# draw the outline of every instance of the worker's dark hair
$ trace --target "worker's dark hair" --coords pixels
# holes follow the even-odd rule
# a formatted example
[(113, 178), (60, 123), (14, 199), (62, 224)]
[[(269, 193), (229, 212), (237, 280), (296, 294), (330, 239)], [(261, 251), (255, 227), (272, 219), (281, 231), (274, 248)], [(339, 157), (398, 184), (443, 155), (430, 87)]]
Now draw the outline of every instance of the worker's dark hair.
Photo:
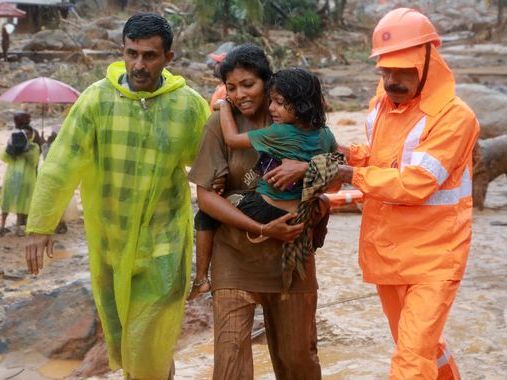
[(137, 13), (128, 19), (124, 26), (122, 35), (123, 43), (125, 43), (125, 38), (128, 38), (132, 40), (146, 39), (155, 36), (160, 36), (163, 42), (163, 47), (165, 52), (169, 51), (171, 48), (173, 40), (173, 33), (171, 27), (165, 18), (155, 13)]
[(326, 122), (324, 100), (319, 79), (315, 75), (308, 71), (300, 68), (291, 68), (278, 71), (272, 77), (269, 83), (269, 92), (275, 91), (285, 99), (284, 107), (293, 112), (298, 120), (312, 129), (318, 129), (324, 126)]
[(220, 67), (220, 77), (225, 84), (227, 75), (237, 68), (242, 68), (252, 72), (266, 83), (269, 81), (272, 75), (272, 71), (267, 57), (263, 49), (256, 45), (250, 43), (246, 43), (238, 46), (229, 52), (226, 56)]

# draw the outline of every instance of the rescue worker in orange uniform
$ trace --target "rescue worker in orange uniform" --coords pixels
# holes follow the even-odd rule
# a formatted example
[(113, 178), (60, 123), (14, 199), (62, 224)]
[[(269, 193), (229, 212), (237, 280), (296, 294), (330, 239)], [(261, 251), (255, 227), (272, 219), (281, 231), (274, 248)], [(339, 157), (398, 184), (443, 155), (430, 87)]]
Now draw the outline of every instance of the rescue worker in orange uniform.
[(346, 155), (351, 166), (340, 166), (337, 181), (350, 183), (365, 194), (359, 246), (359, 260), (365, 282), (375, 284), (396, 345), (391, 362), (390, 379), (460, 379), (459, 373), (453, 358), (442, 337), (444, 326), (464, 273), (471, 241), (472, 203), (472, 151), (479, 133), (479, 126), (474, 114), (466, 104), (455, 95), (453, 74), (437, 50), (441, 42), (436, 30), (426, 16), (412, 9), (400, 8), (387, 13), (378, 23), (373, 33), (371, 57), (376, 57), (381, 76), (376, 96), (372, 99), (366, 125), (368, 144), (340, 148)]
[[(215, 110), (214, 107), (218, 100), (225, 99), (227, 95), (226, 91), (226, 87), (224, 83), (220, 83), (220, 84), (216, 86), (215, 90), (210, 100), (210, 110), (213, 111)], [(227, 53), (215, 54), (211, 53), (207, 55), (214, 61), (213, 70), (214, 76), (220, 79), (219, 69), (226, 56)]]

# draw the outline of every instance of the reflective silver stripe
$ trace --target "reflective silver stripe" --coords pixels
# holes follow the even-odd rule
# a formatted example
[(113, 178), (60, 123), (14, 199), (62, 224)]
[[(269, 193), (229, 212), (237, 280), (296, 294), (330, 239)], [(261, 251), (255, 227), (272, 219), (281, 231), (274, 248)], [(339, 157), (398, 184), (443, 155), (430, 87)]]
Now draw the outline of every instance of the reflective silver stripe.
[(400, 168), (401, 171), (405, 165), (410, 165), (413, 153), (416, 148), (419, 144), (421, 136), (425, 128), (426, 124), (426, 116), (421, 118), (410, 132), (405, 140), (403, 150), (402, 158)]
[(431, 155), (425, 152), (413, 152), (411, 158), (409, 165), (414, 166), (418, 166), (423, 168), (429, 172), (436, 178), (439, 185), (442, 185), (448, 177), (448, 173), (446, 169), (441, 165), (440, 161)]
[(380, 105), (379, 101), (375, 106), (373, 110), (369, 113), (367, 117), (366, 128), (367, 137), (369, 145), (371, 146), (374, 126), (375, 121), (377, 117), (380, 106)]
[(451, 354), (447, 347), (446, 348), (445, 346), (444, 351), (441, 356), (437, 359), (437, 367), (439, 368), (447, 364), (448, 364), (450, 357), (451, 359)]
[(472, 192), (472, 182), (470, 172), (467, 166), (462, 177), (460, 186), (454, 189), (445, 190), (441, 190), (434, 193), (424, 204), (427, 205), (454, 205), (459, 203), (460, 199), (471, 196)]

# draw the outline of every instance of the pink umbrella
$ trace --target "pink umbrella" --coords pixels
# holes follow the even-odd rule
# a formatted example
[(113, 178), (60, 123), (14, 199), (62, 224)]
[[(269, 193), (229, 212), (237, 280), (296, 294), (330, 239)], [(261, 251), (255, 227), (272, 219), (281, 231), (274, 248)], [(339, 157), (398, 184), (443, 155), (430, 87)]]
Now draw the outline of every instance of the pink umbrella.
[[(0, 96), (0, 100), (4, 101), (20, 103), (39, 103), (43, 104), (62, 103), (73, 103), (76, 101), (80, 94), (76, 89), (62, 82), (46, 77), (39, 77), (21, 83), (11, 88)], [(43, 126), (45, 106), (43, 106), (42, 115), (42, 128)]]

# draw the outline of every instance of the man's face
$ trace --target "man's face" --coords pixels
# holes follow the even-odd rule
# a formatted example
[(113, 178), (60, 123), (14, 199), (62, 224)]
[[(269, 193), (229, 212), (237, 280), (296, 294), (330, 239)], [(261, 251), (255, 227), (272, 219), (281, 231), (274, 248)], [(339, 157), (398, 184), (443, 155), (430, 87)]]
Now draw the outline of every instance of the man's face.
[(163, 69), (173, 58), (173, 51), (164, 51), (162, 38), (159, 36), (154, 36), (149, 38), (133, 40), (126, 37), (124, 43), (123, 56), (125, 63), (130, 86), (136, 91), (143, 91), (152, 92), (156, 90), (160, 82), (160, 76)]
[(395, 68), (379, 67), (384, 83), (384, 88), (387, 94), (393, 103), (400, 104), (406, 103), (415, 97), (420, 82), (419, 80), (417, 68)]

